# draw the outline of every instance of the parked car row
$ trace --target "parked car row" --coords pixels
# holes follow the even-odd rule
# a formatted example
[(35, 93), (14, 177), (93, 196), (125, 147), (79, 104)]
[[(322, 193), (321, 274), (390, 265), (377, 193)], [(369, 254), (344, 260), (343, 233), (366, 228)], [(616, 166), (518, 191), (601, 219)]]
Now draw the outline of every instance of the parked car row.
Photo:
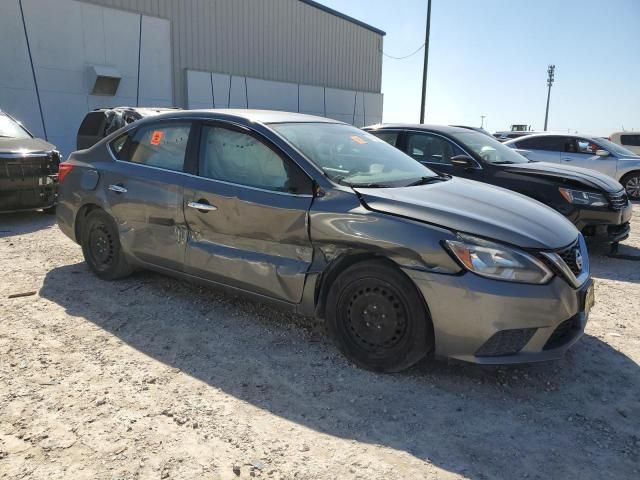
[(329, 334), (344, 355), (362, 368), (389, 372), (405, 369), (429, 354), (483, 364), (533, 362), (558, 358), (581, 337), (595, 297), (584, 235), (616, 243), (628, 235), (632, 207), (618, 179), (632, 178), (631, 158), (621, 158), (619, 148), (604, 139), (580, 137), (571, 140), (577, 149), (589, 150), (593, 158), (619, 162), (607, 174), (559, 162), (539, 161), (529, 140), (543, 135), (528, 136), (502, 144), (485, 131), (461, 127), (395, 124), (357, 128), (334, 120), (285, 112), (242, 110), (167, 111), (123, 108), (91, 111), (79, 129), (78, 144), (90, 147), (75, 152), (51, 174), (60, 230), (80, 245), (89, 268), (102, 279), (115, 280), (143, 268), (226, 289), (324, 320)]

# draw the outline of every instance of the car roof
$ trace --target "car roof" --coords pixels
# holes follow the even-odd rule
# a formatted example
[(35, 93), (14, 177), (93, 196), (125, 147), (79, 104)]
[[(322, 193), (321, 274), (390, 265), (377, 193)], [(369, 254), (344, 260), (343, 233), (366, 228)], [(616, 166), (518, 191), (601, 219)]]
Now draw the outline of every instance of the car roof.
[(509, 143), (517, 141), (521, 141), (525, 139), (537, 137), (556, 136), (568, 137), (573, 138), (582, 138), (591, 139), (606, 138), (601, 136), (596, 135), (582, 134), (576, 134), (557, 132), (546, 132), (542, 133), (537, 133), (520, 137), (515, 139), (512, 139), (503, 143)]
[(432, 131), (448, 133), (468, 133), (470, 129), (453, 126), (445, 125), (417, 124), (389, 123), (383, 123), (362, 127), (365, 129), (379, 130), (380, 129), (406, 129), (415, 130)]
[(268, 124), (273, 123), (329, 123), (344, 124), (344, 122), (327, 118), (297, 113), (280, 111), (266, 110), (238, 109), (202, 109), (198, 110), (179, 110), (161, 114), (153, 117), (154, 121), (165, 118), (216, 118), (225, 117), (229, 119), (243, 119), (250, 122), (255, 122)]

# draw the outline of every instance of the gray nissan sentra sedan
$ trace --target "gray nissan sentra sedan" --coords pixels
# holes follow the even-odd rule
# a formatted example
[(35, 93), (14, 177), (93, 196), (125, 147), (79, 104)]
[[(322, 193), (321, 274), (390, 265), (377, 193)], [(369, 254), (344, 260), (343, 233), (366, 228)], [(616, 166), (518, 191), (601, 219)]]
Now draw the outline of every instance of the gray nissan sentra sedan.
[(399, 371), (430, 354), (479, 363), (514, 363), (557, 359), (581, 336), (594, 297), (585, 240), (568, 220), (540, 203), (510, 191), (471, 181), (437, 174), (371, 134), (334, 120), (284, 112), (240, 110), (174, 112), (143, 120), (117, 131), (87, 150), (76, 152), (60, 165), (58, 219), (60, 229), (81, 245), (87, 264), (102, 280), (122, 278), (137, 268), (146, 268), (242, 293), (324, 319), (330, 336), (345, 355), (359, 366), (378, 371)]

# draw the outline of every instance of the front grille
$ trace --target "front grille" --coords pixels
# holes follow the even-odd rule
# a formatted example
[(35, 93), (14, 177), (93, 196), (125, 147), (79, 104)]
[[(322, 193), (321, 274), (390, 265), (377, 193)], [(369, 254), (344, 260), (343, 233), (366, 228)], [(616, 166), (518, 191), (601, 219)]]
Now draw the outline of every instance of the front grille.
[(570, 269), (575, 276), (578, 276), (582, 271), (582, 267), (578, 265), (577, 258), (577, 254), (580, 250), (579, 242), (576, 241), (573, 245), (560, 251), (556, 252)]
[(498, 356), (514, 354), (519, 352), (529, 341), (536, 331), (536, 328), (527, 328), (523, 329), (512, 329), (499, 331), (490, 337), (475, 353), (476, 356)]
[(34, 156), (22, 157), (14, 157), (10, 158), (4, 157), (0, 153), (0, 179), (20, 179), (37, 178), (55, 174), (56, 170), (52, 157), (46, 154)]
[(580, 325), (578, 317), (574, 316), (558, 325), (545, 344), (542, 350), (548, 350), (558, 348), (564, 345), (573, 339), (580, 331)]
[(621, 191), (614, 193), (608, 195), (611, 208), (614, 210), (620, 210), (625, 207), (628, 203), (628, 197), (625, 191), (621, 189)]

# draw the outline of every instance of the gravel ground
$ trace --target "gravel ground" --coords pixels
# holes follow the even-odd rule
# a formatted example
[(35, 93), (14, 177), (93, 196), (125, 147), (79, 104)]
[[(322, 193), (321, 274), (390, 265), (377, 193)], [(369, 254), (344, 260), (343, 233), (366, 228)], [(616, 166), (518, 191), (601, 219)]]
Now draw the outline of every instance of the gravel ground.
[[(568, 479), (640, 478), (640, 230), (640, 205), (636, 205), (632, 237), (621, 246), (622, 258), (610, 259), (602, 248), (592, 248), (592, 269), (596, 282), (596, 301), (585, 336), (560, 362), (516, 367), (483, 367), (443, 361), (427, 361), (400, 375), (379, 375), (356, 369), (337, 353), (314, 322), (237, 298), (143, 271), (121, 282), (103, 282), (94, 277), (83, 263), (80, 248), (61, 234), (50, 217), (39, 213), (0, 216), (0, 474), (1, 479), (144, 479), (325, 478), (345, 479), (492, 478)], [(8, 295), (31, 292), (35, 294), (11, 299)]]

